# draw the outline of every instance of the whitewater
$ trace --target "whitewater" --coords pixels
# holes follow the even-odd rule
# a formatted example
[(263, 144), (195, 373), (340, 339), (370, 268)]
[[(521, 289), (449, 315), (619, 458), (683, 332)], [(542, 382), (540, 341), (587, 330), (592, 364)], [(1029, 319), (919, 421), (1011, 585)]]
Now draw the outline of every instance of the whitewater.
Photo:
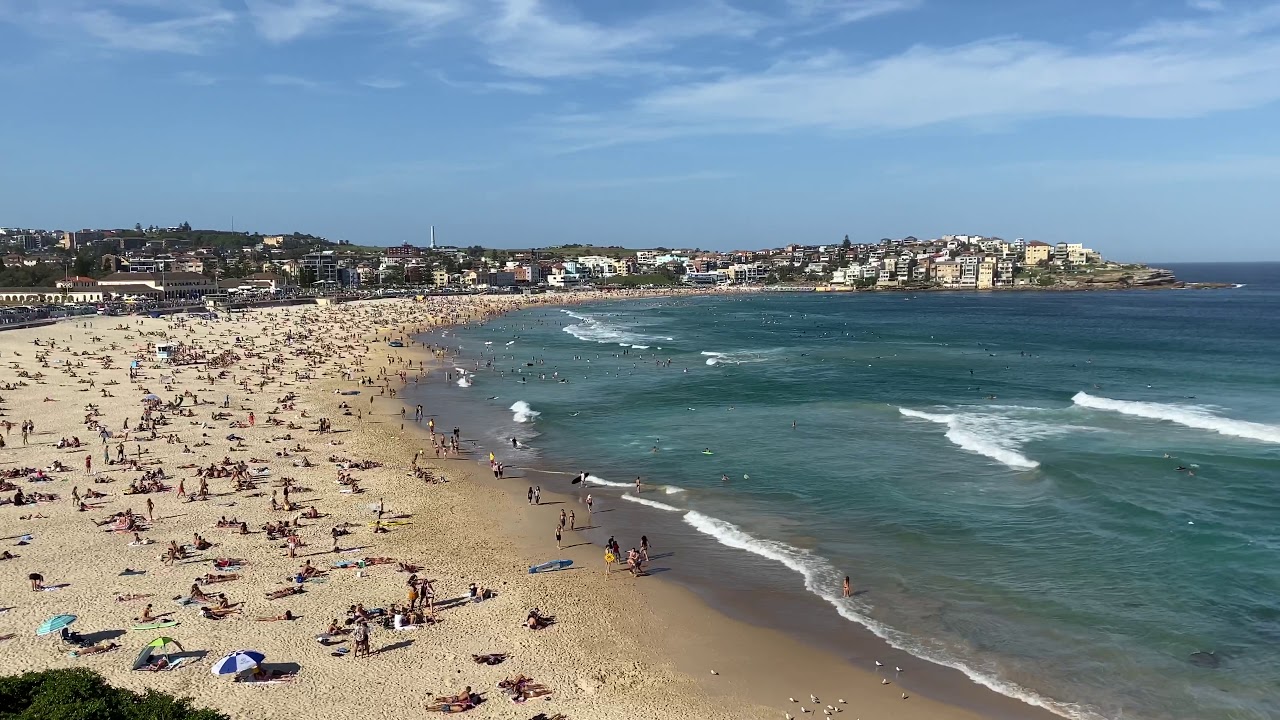
[(1207, 408), (1198, 406), (1174, 405), (1147, 402), (1116, 400), (1103, 397), (1096, 397), (1079, 391), (1072, 399), (1073, 403), (1081, 407), (1118, 413), (1148, 419), (1164, 421), (1190, 428), (1209, 431), (1222, 435), (1276, 444), (1280, 444), (1280, 426), (1252, 422), (1220, 417)]

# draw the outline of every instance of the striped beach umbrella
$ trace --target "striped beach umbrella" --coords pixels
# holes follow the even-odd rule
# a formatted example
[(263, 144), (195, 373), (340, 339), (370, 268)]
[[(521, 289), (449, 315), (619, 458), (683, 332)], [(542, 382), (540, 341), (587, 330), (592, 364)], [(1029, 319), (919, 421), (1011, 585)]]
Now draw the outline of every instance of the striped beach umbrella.
[(211, 669), (212, 674), (217, 676), (232, 675), (237, 675), (247, 670), (257, 667), (266, 657), (263, 653), (253, 650), (239, 650), (229, 654), (215, 662)]
[(36, 630), (36, 634), (40, 636), (58, 632), (76, 622), (77, 616), (68, 614), (62, 614), (53, 616), (42, 623)]

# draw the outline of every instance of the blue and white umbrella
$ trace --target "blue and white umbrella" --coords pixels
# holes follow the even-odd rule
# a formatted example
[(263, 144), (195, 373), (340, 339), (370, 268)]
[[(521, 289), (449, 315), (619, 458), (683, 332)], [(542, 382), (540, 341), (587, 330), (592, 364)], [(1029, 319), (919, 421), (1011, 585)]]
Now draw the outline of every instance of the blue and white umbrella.
[(58, 632), (74, 623), (77, 619), (76, 615), (64, 614), (53, 616), (42, 623), (36, 630), (36, 634), (41, 636), (53, 633)]
[(239, 650), (229, 654), (215, 662), (211, 669), (212, 674), (217, 676), (232, 675), (237, 675), (243, 672), (257, 667), (266, 658), (263, 653), (253, 650)]

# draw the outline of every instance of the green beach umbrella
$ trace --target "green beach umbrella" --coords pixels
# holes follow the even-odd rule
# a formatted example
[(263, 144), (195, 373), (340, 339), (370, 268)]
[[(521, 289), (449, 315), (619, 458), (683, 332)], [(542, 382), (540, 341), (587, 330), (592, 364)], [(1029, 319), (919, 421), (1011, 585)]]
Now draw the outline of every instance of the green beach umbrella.
[(76, 622), (77, 616), (68, 614), (62, 614), (53, 616), (42, 623), (36, 630), (36, 634), (40, 636), (58, 632)]
[(162, 636), (156, 638), (147, 644), (140, 652), (133, 665), (133, 670), (138, 670), (150, 664), (152, 654), (158, 651), (167, 656), (171, 645), (175, 647), (180, 651), (184, 650), (180, 644), (175, 639), (168, 637)]

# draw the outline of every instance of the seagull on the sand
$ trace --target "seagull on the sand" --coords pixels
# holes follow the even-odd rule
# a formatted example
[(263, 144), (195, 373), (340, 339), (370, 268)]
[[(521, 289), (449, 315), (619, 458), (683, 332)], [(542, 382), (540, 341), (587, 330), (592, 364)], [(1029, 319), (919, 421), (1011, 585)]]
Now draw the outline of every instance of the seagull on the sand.
[(876, 660), (877, 661), (874, 661), (876, 667), (878, 668), (883, 666), (883, 665), (880, 661)]

